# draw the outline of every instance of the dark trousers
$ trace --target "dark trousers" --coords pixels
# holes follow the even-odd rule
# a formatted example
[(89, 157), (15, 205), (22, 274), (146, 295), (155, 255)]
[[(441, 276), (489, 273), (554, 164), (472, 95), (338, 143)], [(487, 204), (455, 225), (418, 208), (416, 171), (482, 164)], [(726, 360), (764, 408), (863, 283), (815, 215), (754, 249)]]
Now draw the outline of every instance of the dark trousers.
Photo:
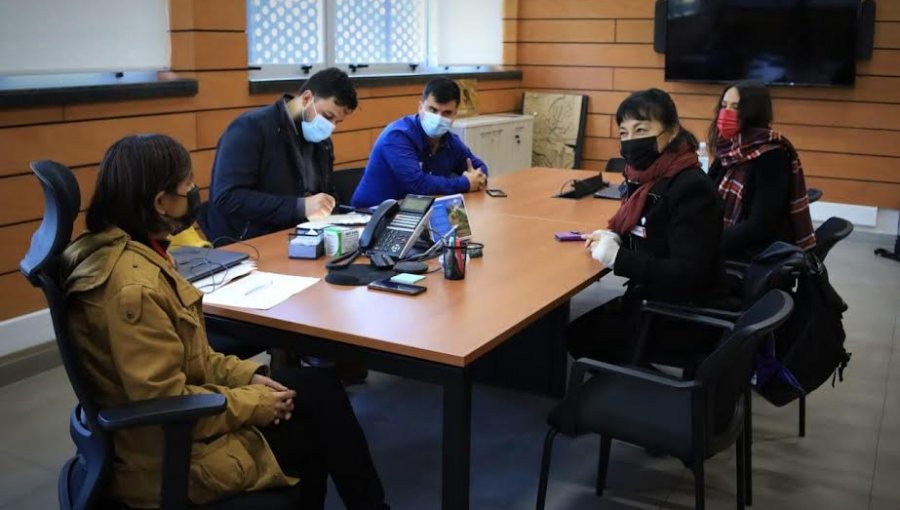
[(320, 509), (324, 507), (327, 485), (327, 476), (331, 477), (347, 510), (371, 510), (388, 508), (384, 503), (384, 491), (370, 454), (366, 439), (343, 388), (337, 378), (325, 371), (313, 368), (275, 370), (273, 379), (296, 391), (294, 401), (295, 409), (290, 420), (260, 429), (284, 472), (300, 479), (300, 489), (303, 509)]
[(587, 312), (570, 323), (565, 332), (567, 350), (576, 359), (584, 357), (617, 364), (629, 364), (637, 361), (643, 363), (654, 362), (686, 368), (694, 367), (713, 350), (721, 336), (721, 331), (665, 318), (655, 317), (649, 331), (648, 340), (639, 360), (635, 360), (638, 346), (638, 330), (642, 319), (639, 314), (641, 300), (625, 296), (612, 300)]
[(242, 359), (247, 359), (262, 353), (265, 349), (254, 343), (244, 341), (229, 335), (218, 333), (207, 333), (208, 342), (214, 351), (227, 355), (234, 355)]

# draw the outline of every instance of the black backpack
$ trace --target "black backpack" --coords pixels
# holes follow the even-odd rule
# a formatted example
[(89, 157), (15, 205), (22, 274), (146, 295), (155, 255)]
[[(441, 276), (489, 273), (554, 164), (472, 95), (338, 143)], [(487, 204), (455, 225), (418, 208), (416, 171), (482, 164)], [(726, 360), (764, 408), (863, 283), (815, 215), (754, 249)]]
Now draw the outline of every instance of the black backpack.
[(790, 318), (774, 334), (757, 358), (756, 391), (775, 406), (782, 406), (813, 391), (831, 377), (833, 387), (835, 376), (843, 382), (843, 372), (852, 356), (844, 349), (845, 333), (842, 323), (842, 317), (848, 306), (830, 284), (826, 268), (816, 255), (804, 252), (795, 246), (776, 242), (754, 260), (753, 267), (782, 266), (788, 261), (797, 285), (791, 290), (783, 280), (775, 285), (790, 292), (794, 300), (794, 310)]

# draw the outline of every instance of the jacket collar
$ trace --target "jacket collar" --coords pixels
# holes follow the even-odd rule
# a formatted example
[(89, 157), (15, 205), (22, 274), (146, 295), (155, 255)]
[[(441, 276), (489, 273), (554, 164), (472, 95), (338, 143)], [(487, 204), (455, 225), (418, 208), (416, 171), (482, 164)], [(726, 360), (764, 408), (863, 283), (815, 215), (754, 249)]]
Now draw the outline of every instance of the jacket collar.
[(279, 112), (280, 123), (284, 129), (296, 136), (299, 136), (302, 140), (302, 131), (299, 127), (299, 121), (293, 119), (287, 107), (287, 103), (295, 97), (289, 94), (284, 94), (280, 99), (276, 101), (275, 106)]
[(98, 233), (87, 232), (67, 247), (62, 256), (62, 274), (63, 286), (67, 295), (72, 293), (89, 291), (105, 284), (108, 280), (125, 252), (131, 252), (140, 256), (164, 273), (184, 306), (189, 307), (202, 300), (202, 293), (178, 274), (174, 266), (166, 259), (145, 244), (132, 240), (127, 233), (115, 226)]

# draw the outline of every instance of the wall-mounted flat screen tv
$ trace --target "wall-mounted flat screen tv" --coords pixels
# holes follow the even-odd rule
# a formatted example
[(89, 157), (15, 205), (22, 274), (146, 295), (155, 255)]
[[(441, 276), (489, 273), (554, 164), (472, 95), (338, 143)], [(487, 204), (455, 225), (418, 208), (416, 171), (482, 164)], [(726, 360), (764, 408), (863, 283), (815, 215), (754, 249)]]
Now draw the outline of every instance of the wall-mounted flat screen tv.
[(743, 79), (756, 79), (775, 85), (850, 86), (854, 85), (858, 13), (860, 8), (860, 0), (667, 0), (665, 78), (672, 81), (725, 82)]

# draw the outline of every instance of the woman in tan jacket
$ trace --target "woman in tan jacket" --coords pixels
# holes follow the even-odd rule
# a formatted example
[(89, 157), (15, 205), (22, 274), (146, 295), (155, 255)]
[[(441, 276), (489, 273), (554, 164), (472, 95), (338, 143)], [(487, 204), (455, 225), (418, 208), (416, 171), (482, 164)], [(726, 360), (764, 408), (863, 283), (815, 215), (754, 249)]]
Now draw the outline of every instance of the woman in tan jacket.
[[(110, 147), (103, 160), (87, 216), (88, 231), (64, 250), (63, 276), (70, 307), (69, 322), (98, 402), (105, 407), (145, 399), (187, 394), (216, 393), (226, 396), (227, 408), (222, 414), (200, 420), (196, 426), (190, 466), (189, 499), (198, 505), (241, 492), (283, 487), (299, 483), (304, 510), (324, 507), (327, 476), (331, 476), (347, 509), (384, 509), (384, 492), (368, 450), (366, 440), (339, 381), (317, 369), (289, 370), (267, 377), (267, 366), (212, 351), (207, 342), (201, 305), (202, 294), (179, 276), (166, 254), (166, 238), (193, 223), (193, 211), (199, 203), (198, 189), (193, 184), (189, 153), (176, 141), (164, 135), (126, 136)], [(158, 507), (163, 432), (156, 426), (114, 433), (116, 455), (108, 495), (134, 508)]]

